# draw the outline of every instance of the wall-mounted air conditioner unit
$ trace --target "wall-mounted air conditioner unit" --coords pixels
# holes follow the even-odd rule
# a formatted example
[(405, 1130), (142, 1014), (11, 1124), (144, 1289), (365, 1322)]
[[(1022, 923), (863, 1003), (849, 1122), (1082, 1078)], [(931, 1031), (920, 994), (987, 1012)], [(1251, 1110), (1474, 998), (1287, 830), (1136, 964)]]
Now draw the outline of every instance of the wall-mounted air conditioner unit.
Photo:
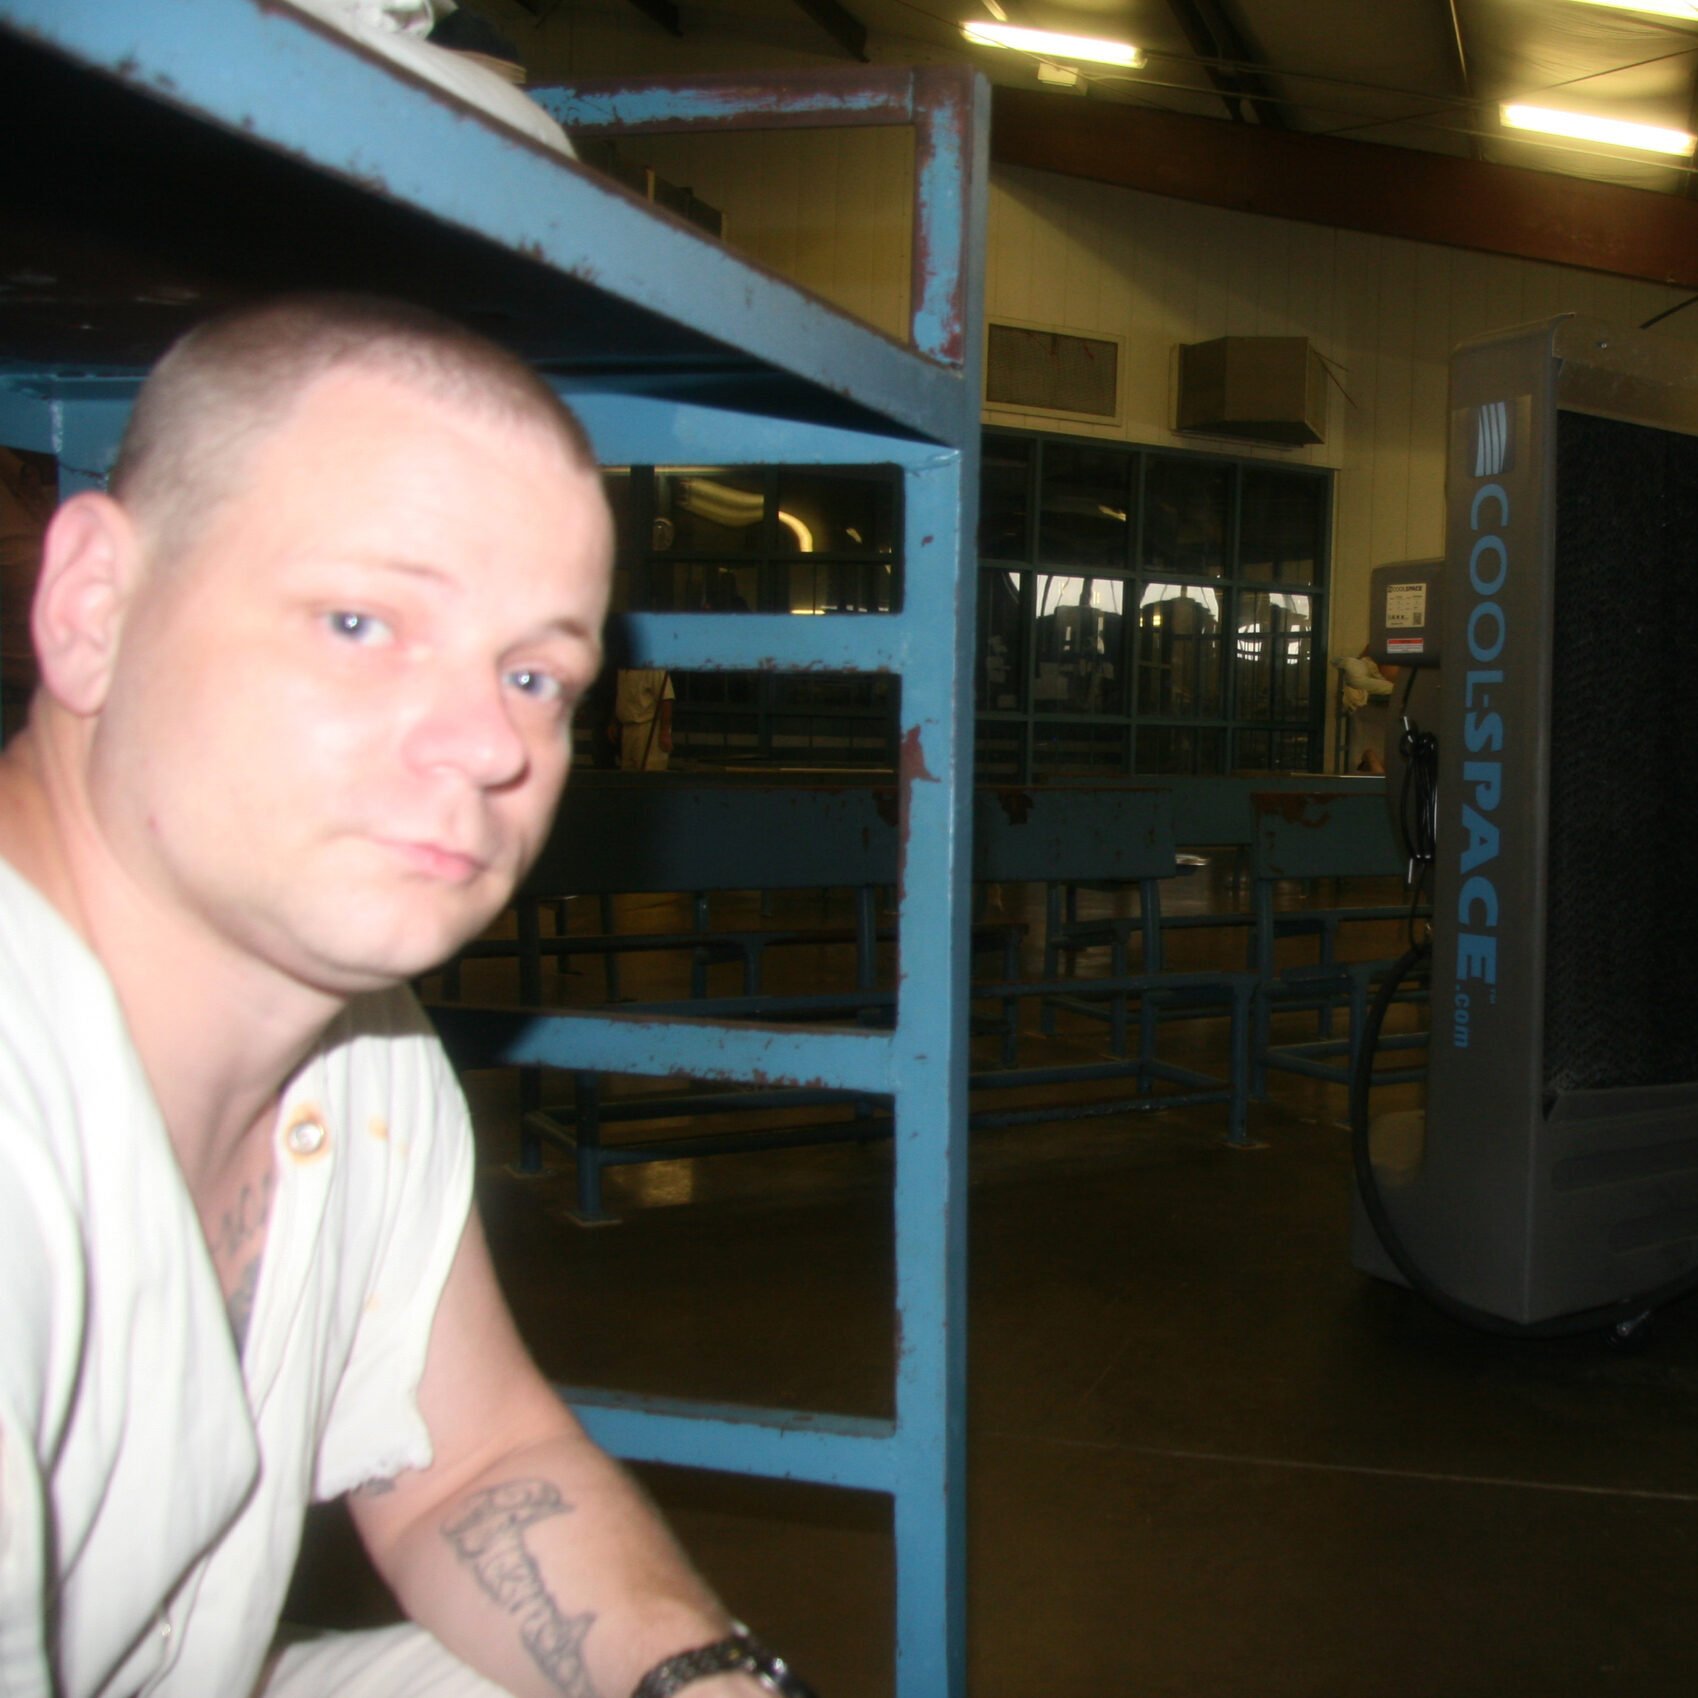
[(1307, 446), (1325, 441), (1328, 375), (1321, 357), (1305, 337), (1227, 337), (1179, 347), (1175, 430), (1222, 436), (1289, 447)]
[(985, 411), (991, 414), (1043, 414), (1090, 424), (1116, 426), (1123, 422), (1123, 374), (1125, 366), (1125, 338), (1111, 333), (1085, 333), (1003, 319), (988, 324), (985, 369)]

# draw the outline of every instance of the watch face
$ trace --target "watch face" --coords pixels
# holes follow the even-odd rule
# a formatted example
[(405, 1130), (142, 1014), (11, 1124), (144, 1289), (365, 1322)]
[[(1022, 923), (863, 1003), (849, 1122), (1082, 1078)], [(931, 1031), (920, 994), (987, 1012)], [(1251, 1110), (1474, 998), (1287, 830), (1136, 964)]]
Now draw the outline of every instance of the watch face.
[(762, 1648), (751, 1659), (749, 1671), (760, 1683), (780, 1698), (816, 1698), (813, 1690), (790, 1669), (783, 1659)]

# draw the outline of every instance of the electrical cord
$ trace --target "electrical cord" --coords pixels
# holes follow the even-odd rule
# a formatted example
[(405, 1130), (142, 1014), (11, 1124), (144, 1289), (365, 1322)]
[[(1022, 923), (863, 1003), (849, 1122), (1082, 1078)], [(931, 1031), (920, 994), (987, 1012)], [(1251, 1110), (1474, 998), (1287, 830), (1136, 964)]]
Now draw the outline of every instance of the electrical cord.
[(1369, 1131), (1369, 1094), (1381, 1030), (1391, 1004), (1403, 982), (1430, 953), (1430, 942), (1411, 946), (1382, 980), (1368, 1014), (1356, 1066), (1350, 1082), (1350, 1115), (1353, 1163), (1359, 1196), (1381, 1244), (1405, 1283), (1432, 1306), (1462, 1324), (1501, 1336), (1528, 1339), (1549, 1339), (1607, 1330), (1618, 1342), (1632, 1338), (1653, 1311), (1698, 1290), (1698, 1268), (1651, 1290), (1602, 1305), (1534, 1323), (1516, 1322), (1469, 1305), (1442, 1290), (1417, 1263), (1390, 1219), (1373, 1165)]
[(1438, 809), (1437, 738), (1409, 718), (1408, 708), (1417, 671), (1411, 669), (1399, 711), (1403, 727), (1398, 746), (1404, 763), (1397, 824), (1408, 862), (1406, 882), (1411, 892), (1408, 932), (1411, 949), (1422, 943), (1416, 934), (1417, 913), (1436, 855)]
[(1650, 328), (1665, 319), (1693, 305), (1698, 303), (1698, 295), (1693, 295), (1653, 315), (1642, 323), (1638, 328), (1642, 330)]

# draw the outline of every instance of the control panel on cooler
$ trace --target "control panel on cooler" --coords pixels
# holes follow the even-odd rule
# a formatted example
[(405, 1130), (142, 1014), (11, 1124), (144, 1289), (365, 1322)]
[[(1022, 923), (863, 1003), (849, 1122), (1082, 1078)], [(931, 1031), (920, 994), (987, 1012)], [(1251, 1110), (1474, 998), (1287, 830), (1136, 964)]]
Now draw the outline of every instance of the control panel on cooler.
[(1441, 658), (1441, 559), (1391, 563), (1373, 569), (1370, 582), (1369, 653), (1379, 666), (1437, 666)]
[(1408, 669), (1395, 700), (1395, 734), (1386, 740), (1387, 799), (1393, 825), (1408, 854), (1408, 881), (1419, 892), (1434, 861), (1437, 829), (1437, 730), (1440, 694), (1442, 559), (1395, 562), (1374, 568), (1370, 576), (1369, 653), (1379, 666)]

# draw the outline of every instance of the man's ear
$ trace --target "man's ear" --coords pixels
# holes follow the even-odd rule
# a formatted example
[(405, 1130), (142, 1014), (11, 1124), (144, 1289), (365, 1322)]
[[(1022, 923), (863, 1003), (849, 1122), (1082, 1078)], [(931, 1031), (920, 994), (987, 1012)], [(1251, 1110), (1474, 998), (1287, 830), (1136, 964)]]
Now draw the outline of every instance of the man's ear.
[(73, 714), (93, 714), (103, 707), (117, 655), (126, 610), (142, 564), (142, 550), (133, 520), (119, 503), (100, 492), (86, 491), (72, 496), (55, 513), (44, 535), (41, 568), (32, 609), (32, 632), (44, 689)]

